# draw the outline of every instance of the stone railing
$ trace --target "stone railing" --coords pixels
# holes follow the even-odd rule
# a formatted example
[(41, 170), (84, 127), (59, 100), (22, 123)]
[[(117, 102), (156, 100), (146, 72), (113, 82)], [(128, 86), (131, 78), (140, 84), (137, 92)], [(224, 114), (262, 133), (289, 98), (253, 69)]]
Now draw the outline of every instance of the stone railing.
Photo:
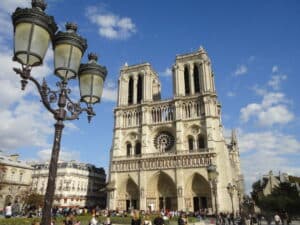
[(126, 107), (126, 109), (117, 108), (118, 113), (117, 114), (118, 116), (117, 127), (125, 128), (141, 126), (143, 124), (158, 124), (172, 122), (179, 119), (185, 120), (192, 119), (196, 119), (201, 117), (205, 115), (204, 103), (197, 97), (191, 97), (183, 101), (179, 100), (168, 100), (157, 102), (147, 103)]
[(175, 109), (175, 105), (171, 102), (169, 103), (157, 104), (151, 107), (151, 122), (155, 124), (156, 123), (162, 123), (172, 121), (175, 119), (175, 114), (176, 116)]
[(183, 151), (183, 152), (163, 154), (143, 154), (143, 157), (116, 157), (112, 160), (111, 171), (114, 172), (137, 171), (140, 170), (154, 170), (158, 169), (179, 168), (191, 168), (206, 167), (213, 162), (213, 160), (216, 154), (215, 152), (194, 152), (192, 153), (187, 151)]

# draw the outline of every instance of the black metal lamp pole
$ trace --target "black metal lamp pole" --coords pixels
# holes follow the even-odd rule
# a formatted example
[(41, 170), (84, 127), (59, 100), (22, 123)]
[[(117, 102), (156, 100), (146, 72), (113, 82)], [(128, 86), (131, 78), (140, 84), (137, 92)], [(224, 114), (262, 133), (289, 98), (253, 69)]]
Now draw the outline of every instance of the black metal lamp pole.
[(230, 197), (231, 201), (232, 211), (232, 213), (234, 213), (233, 198), (234, 191), (235, 189), (235, 185), (232, 185), (230, 182), (227, 187), (228, 193)]
[(210, 182), (211, 187), (214, 199), (215, 211), (216, 225), (218, 222), (218, 210), (217, 197), (218, 199), (217, 190), (217, 178), (219, 174), (218, 173), (215, 165), (210, 164), (207, 168), (209, 182)]
[(239, 205), (239, 213), (241, 216), (241, 192), (238, 188), (237, 193)]
[[(32, 0), (32, 8), (17, 8), (12, 17), (14, 28), (14, 55), (13, 59), (22, 65), (21, 69), (14, 68), (14, 71), (21, 76), (22, 91), (30, 80), (35, 85), (40, 95), (42, 103), (49, 112), (53, 114), (55, 121), (56, 119), (54, 138), (49, 169), (49, 173), (41, 224), (44, 225), (50, 225), (51, 221), (51, 212), (55, 191), (55, 183), (57, 172), (57, 164), (59, 155), (62, 133), (64, 126), (64, 121), (78, 119), (80, 114), (85, 111), (87, 114), (89, 123), (94, 114), (92, 105), (99, 102), (101, 98), (103, 88), (103, 84), (107, 73), (106, 68), (97, 64), (97, 56), (94, 54), (88, 54), (89, 62), (85, 64), (80, 64), (81, 59), (87, 47), (86, 40), (76, 34), (77, 24), (68, 23), (66, 26), (67, 32), (57, 32), (57, 27), (53, 18), (44, 13), (47, 4), (42, 0)], [(38, 80), (31, 76), (31, 69), (42, 64), (46, 52), (51, 41), (53, 42), (55, 68), (53, 73), (61, 79), (57, 84), (58, 90), (53, 91), (48, 86), (45, 80), (40, 84)], [(68, 80), (79, 77), (79, 82), (81, 99), (77, 102), (72, 101), (69, 95), (71, 91), (68, 87)], [(84, 108), (80, 103), (84, 103)], [(53, 107), (54, 103), (57, 105)]]

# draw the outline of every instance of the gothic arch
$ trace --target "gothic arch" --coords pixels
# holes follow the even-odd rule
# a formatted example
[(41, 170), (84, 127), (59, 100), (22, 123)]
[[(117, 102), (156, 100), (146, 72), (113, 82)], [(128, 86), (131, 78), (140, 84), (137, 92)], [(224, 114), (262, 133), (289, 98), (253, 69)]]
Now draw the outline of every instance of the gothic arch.
[(202, 208), (211, 208), (212, 205), (211, 190), (209, 183), (202, 175), (198, 173), (194, 173), (187, 179), (185, 189), (185, 196), (186, 198), (190, 198), (193, 206), (194, 211), (197, 211)]
[(198, 65), (196, 64), (194, 64), (193, 74), (194, 78), (194, 87), (195, 93), (200, 93), (200, 79)]
[(188, 150), (191, 151), (194, 149), (194, 137), (192, 135), (188, 135), (187, 138), (188, 146)]
[(128, 104), (133, 104), (133, 95), (134, 83), (132, 75), (129, 79), (128, 86)]
[(135, 143), (135, 155), (141, 155), (141, 144), (139, 141)]
[(141, 103), (143, 96), (143, 78), (141, 74), (138, 75), (137, 88), (137, 103)]
[(132, 148), (132, 144), (128, 141), (126, 143), (126, 155), (129, 156), (131, 155)]
[(185, 90), (185, 94), (188, 95), (190, 94), (190, 83), (189, 72), (189, 68), (190, 67), (186, 66), (184, 68), (184, 80)]
[(156, 204), (155, 209), (158, 210), (165, 209), (172, 210), (176, 210), (177, 208), (177, 190), (176, 185), (173, 179), (166, 173), (162, 171), (160, 171), (156, 173), (148, 180), (147, 190), (148, 194), (150, 194), (153, 196), (148, 196), (156, 199)]
[(207, 141), (203, 134), (199, 134), (197, 137), (197, 145), (198, 149), (202, 150), (206, 148), (207, 148), (207, 143), (206, 143)]

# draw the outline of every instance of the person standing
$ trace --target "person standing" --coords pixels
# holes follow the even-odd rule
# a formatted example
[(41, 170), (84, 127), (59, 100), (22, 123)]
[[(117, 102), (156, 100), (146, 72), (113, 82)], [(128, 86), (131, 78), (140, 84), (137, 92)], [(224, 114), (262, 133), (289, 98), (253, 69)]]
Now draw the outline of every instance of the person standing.
[(135, 210), (133, 213), (132, 220), (131, 221), (131, 225), (141, 225), (141, 221), (139, 213), (139, 211)]
[(274, 217), (275, 225), (277, 225), (281, 224), (281, 219), (278, 213), (276, 213)]
[(7, 203), (9, 204), (5, 207), (5, 218), (11, 218), (12, 216), (12, 208), (11, 203)]
[(154, 219), (153, 224), (156, 225), (164, 225), (164, 221), (160, 213), (158, 213), (156, 218)]

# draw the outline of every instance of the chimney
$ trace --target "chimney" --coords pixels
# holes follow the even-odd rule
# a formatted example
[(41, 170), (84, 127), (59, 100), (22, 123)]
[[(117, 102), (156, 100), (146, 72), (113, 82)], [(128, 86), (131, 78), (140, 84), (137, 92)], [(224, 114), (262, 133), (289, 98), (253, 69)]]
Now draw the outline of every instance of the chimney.
[(15, 161), (15, 162), (18, 161), (19, 155), (20, 154), (13, 154), (9, 156), (10, 160)]

